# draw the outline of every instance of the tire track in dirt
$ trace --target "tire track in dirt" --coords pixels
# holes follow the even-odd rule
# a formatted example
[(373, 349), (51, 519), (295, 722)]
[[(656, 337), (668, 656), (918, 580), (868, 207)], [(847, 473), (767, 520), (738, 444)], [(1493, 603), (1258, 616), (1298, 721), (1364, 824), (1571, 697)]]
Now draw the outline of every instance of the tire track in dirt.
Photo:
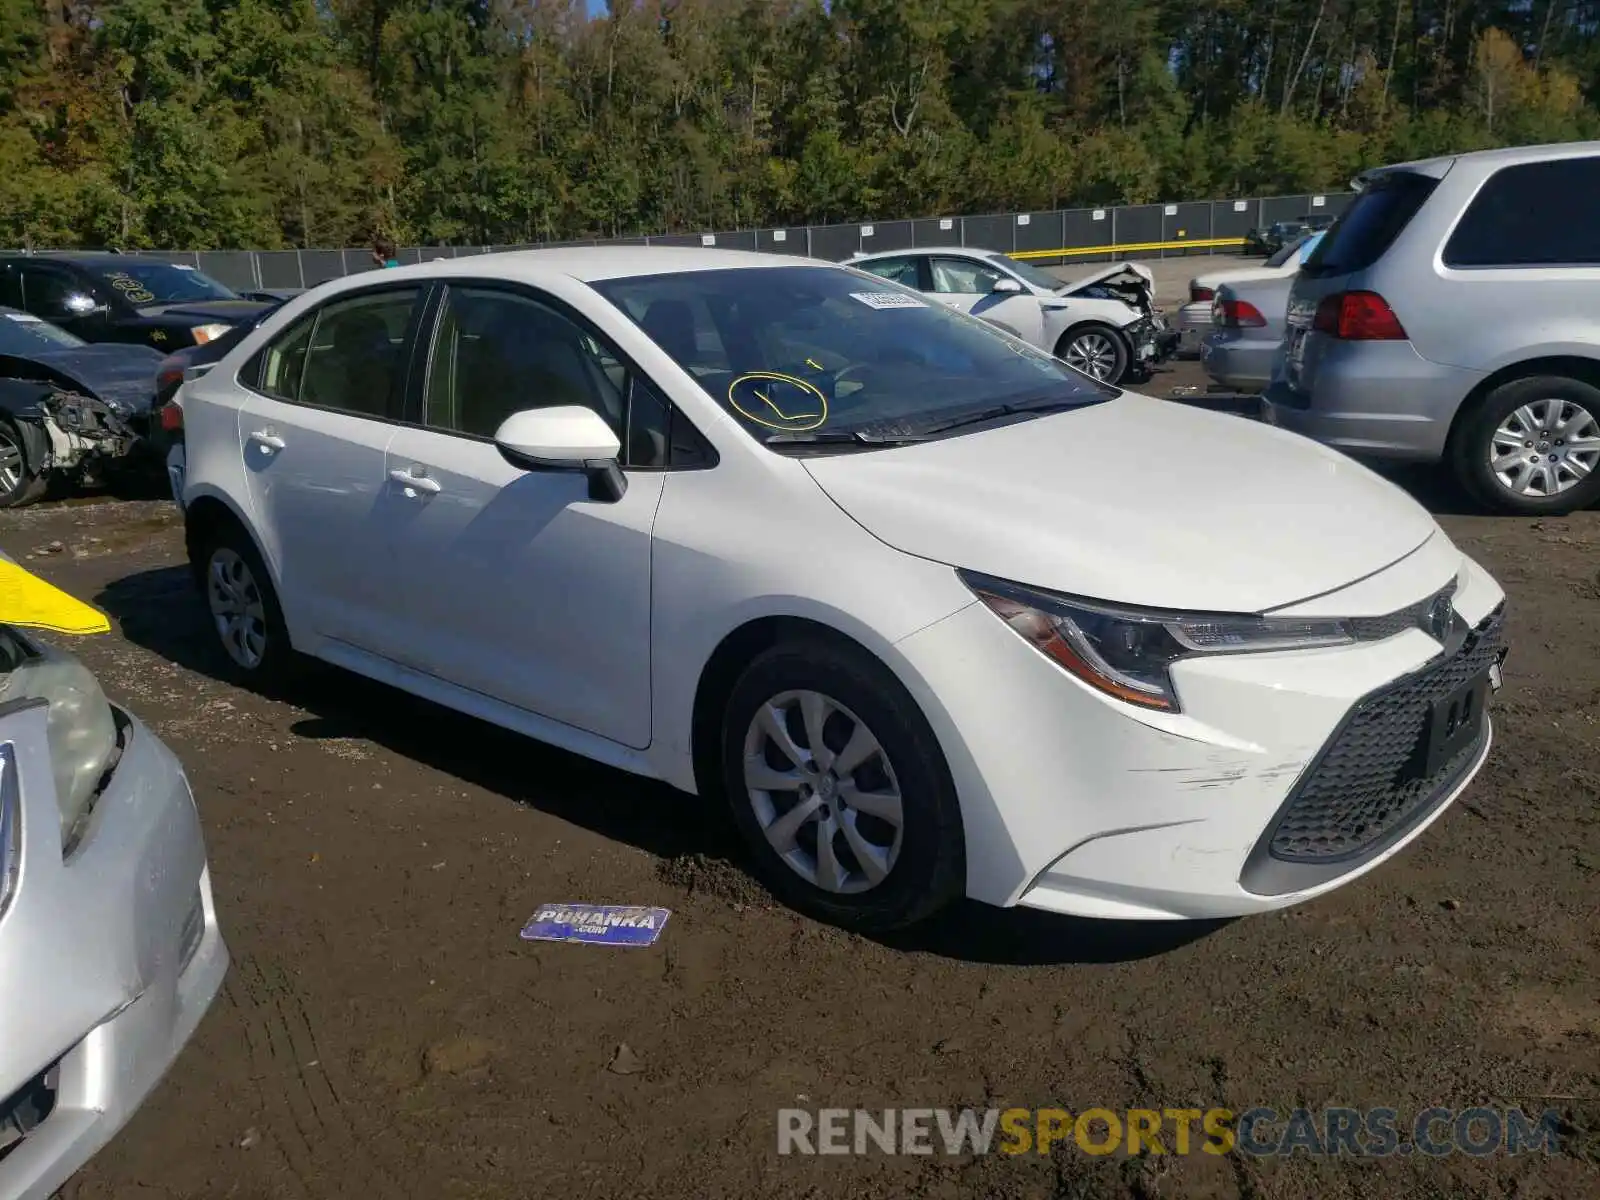
[(332, 1065), (324, 1058), (311, 1018), (287, 971), (277, 962), (253, 957), (236, 958), (223, 994), (242, 1018), (246, 1043), (259, 1095), (277, 1136), (272, 1139), (305, 1200), (340, 1200), (366, 1189), (384, 1196), (409, 1195), (409, 1189), (372, 1150), (366, 1133), (353, 1117), (332, 1077)]

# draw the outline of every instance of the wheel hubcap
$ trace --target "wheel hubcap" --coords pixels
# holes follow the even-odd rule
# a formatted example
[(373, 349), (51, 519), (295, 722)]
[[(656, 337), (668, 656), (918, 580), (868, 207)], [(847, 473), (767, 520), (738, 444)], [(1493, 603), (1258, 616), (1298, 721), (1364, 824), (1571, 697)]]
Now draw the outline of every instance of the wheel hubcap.
[(20, 448), (12, 438), (8, 431), (0, 430), (0, 491), (8, 493), (15, 490), (21, 484), (23, 473), (23, 457)]
[(235, 551), (222, 547), (214, 553), (209, 563), (207, 593), (209, 606), (217, 632), (226, 652), (239, 665), (249, 670), (259, 667), (266, 652), (267, 634), (264, 603), (258, 586), (248, 565)]
[(791, 691), (775, 696), (759, 708), (748, 729), (744, 745), (745, 783), (753, 812), (770, 845), (793, 871), (816, 887), (834, 894), (859, 894), (880, 885), (894, 867), (902, 845), (903, 813), (899, 786), (888, 757), (868, 726), (842, 704), (817, 691)]
[(1513, 494), (1534, 497), (1559, 495), (1582, 482), (1593, 472), (1600, 459), (1600, 424), (1593, 413), (1581, 405), (1562, 399), (1544, 399), (1520, 406), (1507, 416), (1494, 432), (1488, 452), (1490, 467), (1500, 484)]
[(1066, 358), (1068, 364), (1102, 382), (1108, 381), (1114, 368), (1116, 357), (1115, 350), (1108, 337), (1095, 333), (1080, 335), (1068, 347)]

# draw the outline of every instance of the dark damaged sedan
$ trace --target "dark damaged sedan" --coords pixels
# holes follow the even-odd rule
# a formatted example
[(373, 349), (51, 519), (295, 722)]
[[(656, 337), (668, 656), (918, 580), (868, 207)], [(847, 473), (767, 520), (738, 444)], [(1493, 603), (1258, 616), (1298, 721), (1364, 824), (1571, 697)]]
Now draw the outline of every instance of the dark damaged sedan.
[(21, 506), (40, 498), (54, 478), (94, 483), (148, 447), (147, 437), (160, 353), (147, 346), (124, 344), (94, 345), (28, 313), (0, 306), (0, 508)]
[(193, 267), (153, 257), (105, 252), (0, 255), (0, 305), (32, 313), (91, 343), (119, 342), (145, 344), (165, 354), (184, 347), (204, 344), (253, 319), (268, 305), (245, 299)]

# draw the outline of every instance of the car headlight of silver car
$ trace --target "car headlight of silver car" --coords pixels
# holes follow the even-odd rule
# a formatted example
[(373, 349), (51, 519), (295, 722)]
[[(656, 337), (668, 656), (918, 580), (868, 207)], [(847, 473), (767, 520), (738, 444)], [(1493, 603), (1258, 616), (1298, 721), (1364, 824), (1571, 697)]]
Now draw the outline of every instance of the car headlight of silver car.
[(1348, 622), (1342, 620), (1262, 617), (1250, 615), (1189, 614), (1127, 608), (1072, 598), (962, 570), (960, 577), (979, 599), (1025, 640), (1089, 686), (1125, 702), (1147, 708), (1171, 712), (1182, 711), (1169, 673), (1174, 663), (1195, 656), (1314, 648), (1348, 644), (1358, 640)]
[(47, 739), (61, 821), (63, 853), (68, 855), (80, 839), (106, 775), (121, 752), (117, 724), (110, 705), (95, 676), (72, 655), (33, 642), (9, 627), (0, 626), (0, 704), (38, 698), (48, 702)]

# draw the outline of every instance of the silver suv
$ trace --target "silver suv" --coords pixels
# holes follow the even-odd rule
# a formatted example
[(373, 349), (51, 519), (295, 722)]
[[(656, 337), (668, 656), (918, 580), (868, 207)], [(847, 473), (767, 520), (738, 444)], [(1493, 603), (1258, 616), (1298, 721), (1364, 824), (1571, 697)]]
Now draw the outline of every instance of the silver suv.
[(1263, 406), (1265, 419), (1358, 456), (1445, 463), (1468, 490), (1491, 509), (1509, 513), (1563, 513), (1600, 500), (1600, 225), (1594, 207), (1600, 192), (1600, 141), (1480, 152), (1386, 167), (1364, 175), (1360, 193), (1302, 268), (1290, 294), (1286, 335)]

